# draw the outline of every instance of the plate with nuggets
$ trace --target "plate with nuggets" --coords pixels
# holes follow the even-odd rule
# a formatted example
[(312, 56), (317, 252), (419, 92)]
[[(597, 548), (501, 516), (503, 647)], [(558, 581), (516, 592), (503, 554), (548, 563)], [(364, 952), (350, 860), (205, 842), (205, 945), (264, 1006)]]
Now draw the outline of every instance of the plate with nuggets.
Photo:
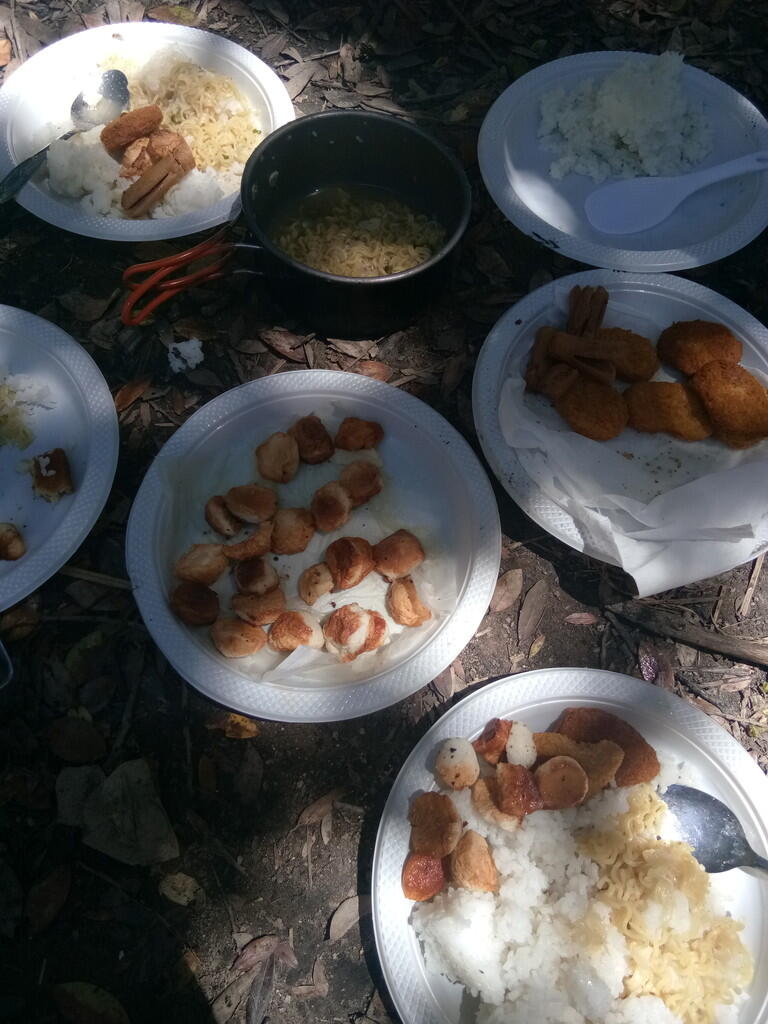
[(161, 450), (136, 496), (128, 525), (127, 561), (139, 608), (156, 643), (181, 675), (206, 695), (243, 713), (285, 721), (338, 720), (365, 714), (396, 702), (430, 681), (458, 655), (478, 627), (493, 592), (500, 556), (500, 531), (496, 503), (487, 477), (468, 445), (445, 420), (416, 398), (365, 376), (328, 371), (296, 371), (254, 381), (221, 395), (197, 412)]
[(119, 441), (117, 417), (112, 396), (100, 370), (81, 346), (59, 328), (34, 315), (8, 306), (0, 306), (0, 481), (0, 611), (14, 605), (46, 581), (74, 554), (89, 532), (107, 500), (116, 469)]
[(473, 396), (476, 425), (487, 458), (513, 498), (537, 521), (572, 546), (623, 568), (635, 578), (639, 592), (652, 593), (733, 568), (768, 547), (768, 476), (759, 470), (768, 458), (768, 330), (745, 311), (708, 288), (672, 276), (638, 275), (592, 271), (563, 278), (535, 291), (510, 310), (491, 331), (477, 363)]
[[(732, 807), (758, 851), (768, 850), (768, 785), (758, 766), (743, 748), (708, 716), (672, 694), (634, 678), (596, 669), (547, 669), (500, 679), (461, 699), (419, 740), (399, 773), (382, 814), (374, 853), (371, 892), (376, 945), (389, 993), (404, 1024), (462, 1024), (536, 1020), (569, 1021), (646, 1019), (655, 1001), (659, 1020), (715, 1019), (715, 1014), (696, 1016), (695, 998), (717, 1002), (705, 985), (675, 1014), (660, 1003), (676, 996), (655, 955), (643, 960), (645, 931), (616, 946), (610, 939), (634, 913), (601, 877), (608, 870), (626, 879), (629, 861), (643, 865), (638, 843), (652, 850), (647, 863), (657, 865), (678, 833), (663, 803), (665, 787), (680, 782), (709, 792)], [(716, 923), (755, 967), (736, 980), (732, 1021), (745, 1024), (765, 1021), (768, 1004), (768, 905), (763, 884), (745, 871), (707, 876)], [(570, 941), (599, 902), (607, 904), (603, 940), (595, 944)], [(650, 875), (644, 890), (642, 868), (628, 886), (634, 898), (658, 898), (662, 874)], [(702, 885), (685, 847), (668, 852)], [(598, 961), (610, 947), (617, 975), (609, 978)], [(697, 944), (692, 918), (688, 934), (675, 932), (675, 942)], [(681, 871), (675, 889), (686, 893), (687, 875)], [(691, 976), (703, 968), (689, 960)], [(631, 1006), (642, 992), (646, 1005)]]

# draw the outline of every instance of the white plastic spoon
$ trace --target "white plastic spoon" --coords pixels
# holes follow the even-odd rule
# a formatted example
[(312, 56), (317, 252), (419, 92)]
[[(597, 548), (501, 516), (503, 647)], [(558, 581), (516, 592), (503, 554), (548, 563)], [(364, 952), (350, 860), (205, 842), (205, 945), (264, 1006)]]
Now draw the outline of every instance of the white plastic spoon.
[(618, 181), (598, 187), (585, 199), (585, 212), (593, 227), (605, 234), (632, 234), (652, 227), (664, 221), (687, 197), (708, 185), (733, 177), (768, 169), (768, 150), (762, 150), (709, 168), (672, 177), (643, 177)]

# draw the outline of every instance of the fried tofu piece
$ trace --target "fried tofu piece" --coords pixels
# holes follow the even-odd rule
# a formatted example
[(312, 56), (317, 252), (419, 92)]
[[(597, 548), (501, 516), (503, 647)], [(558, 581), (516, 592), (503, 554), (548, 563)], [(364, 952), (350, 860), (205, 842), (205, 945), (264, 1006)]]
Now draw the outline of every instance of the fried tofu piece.
[(476, 892), (494, 892), (498, 890), (499, 881), (496, 866), (487, 841), (474, 830), (469, 829), (463, 833), (450, 857), (450, 869), (451, 879), (454, 885)]
[(274, 525), (274, 520), (269, 520), (259, 524), (253, 532), (241, 541), (235, 543), (222, 546), (222, 550), (229, 560), (236, 561), (262, 556), (270, 550)]
[(319, 464), (331, 458), (334, 452), (334, 445), (331, 437), (320, 419), (315, 415), (310, 415), (300, 419), (287, 431), (297, 442), (300, 460), (307, 464)]
[(214, 531), (225, 537), (230, 538), (236, 535), (242, 527), (241, 521), (231, 513), (226, 504), (223, 496), (217, 495), (210, 498), (206, 504), (204, 514), (207, 523)]
[(632, 382), (651, 379), (659, 369), (659, 359), (653, 341), (632, 331), (617, 327), (601, 327), (594, 333), (594, 338), (605, 346), (601, 353), (591, 357), (605, 359), (615, 366), (617, 376), (624, 381)]
[(367, 540), (357, 537), (344, 537), (336, 540), (329, 546), (326, 552), (325, 561), (331, 573), (335, 589), (340, 591), (352, 588), (361, 582), (374, 568), (373, 550)]
[(587, 799), (614, 781), (618, 770), (624, 760), (624, 750), (616, 743), (609, 740), (601, 740), (597, 742), (577, 742), (558, 732), (533, 733), (538, 757), (543, 761), (563, 755), (574, 759), (585, 770), (589, 782)]
[(628, 410), (630, 427), (640, 432), (651, 433), (663, 432), (686, 441), (695, 441), (704, 439), (712, 435), (712, 423), (700, 398), (691, 388), (681, 382), (651, 381), (633, 383), (623, 393)]
[(336, 448), (353, 451), (376, 448), (384, 436), (383, 428), (377, 422), (364, 420), (353, 417), (348, 417), (343, 420), (335, 436), (334, 443)]
[(339, 478), (339, 482), (349, 495), (353, 508), (364, 504), (376, 495), (381, 492), (383, 485), (381, 470), (369, 460), (358, 460), (344, 467)]
[(235, 583), (240, 593), (263, 595), (277, 588), (280, 582), (278, 574), (274, 566), (267, 562), (261, 557), (256, 557), (236, 562), (233, 572)]
[(201, 583), (207, 585), (214, 583), (228, 567), (228, 561), (221, 544), (195, 544), (176, 561), (174, 568), (175, 575), (181, 580)]
[(496, 765), (503, 756), (513, 723), (509, 720), (494, 718), (487, 723), (479, 737), (472, 744), (477, 754), (481, 756), (491, 765)]
[(394, 621), (401, 625), (409, 627), (418, 627), (431, 618), (432, 614), (428, 607), (422, 603), (419, 597), (413, 580), (408, 576), (391, 582), (386, 595), (386, 604), (387, 610)]
[(238, 617), (253, 625), (263, 626), (273, 623), (285, 610), (286, 601), (283, 591), (279, 588), (262, 595), (240, 594), (234, 595), (231, 600), (232, 609)]
[(127, 179), (138, 177), (151, 167), (152, 161), (149, 152), (149, 136), (144, 136), (136, 139), (127, 146), (123, 154), (121, 165), (120, 176)]
[(448, 856), (456, 847), (462, 831), (461, 819), (450, 797), (434, 792), (426, 792), (418, 795), (412, 800), (409, 811), (409, 820), (411, 824), (411, 848), (415, 853), (438, 857)]
[(477, 754), (469, 741), (462, 738), (445, 739), (438, 752), (435, 762), (434, 771), (439, 781), (450, 788), (458, 790), (472, 786), (478, 778), (480, 769)]
[(257, 484), (251, 483), (230, 488), (222, 497), (225, 505), (231, 514), (241, 521), (251, 524), (258, 524), (274, 517), (277, 507), (277, 495), (273, 488)]
[(219, 599), (217, 594), (204, 584), (196, 582), (183, 582), (175, 587), (171, 593), (169, 601), (171, 609), (177, 617), (187, 624), (195, 626), (209, 625), (215, 621), (219, 614)]
[(334, 610), (324, 624), (323, 631), (325, 638), (326, 649), (337, 657), (340, 662), (345, 663), (351, 662), (361, 655), (374, 650), (383, 645), (389, 637), (385, 618), (375, 611), (363, 609), (360, 605), (353, 603)]
[(143, 217), (162, 201), (167, 192), (182, 180), (186, 172), (174, 158), (169, 156), (151, 164), (121, 195), (121, 207), (127, 219), (138, 219)]
[(448, 881), (442, 858), (414, 853), (409, 853), (404, 865), (401, 882), (404, 896), (408, 899), (421, 902), (431, 899), (445, 887)]
[(715, 436), (732, 447), (748, 447), (768, 437), (768, 392), (761, 382), (740, 365), (730, 362), (716, 360), (708, 363), (696, 372), (690, 379), (690, 384), (703, 403), (713, 423)]
[(301, 574), (298, 583), (298, 593), (302, 601), (309, 605), (313, 605), (322, 596), (332, 591), (334, 586), (333, 577), (327, 565), (323, 562), (309, 567)]
[(743, 344), (725, 325), (701, 320), (675, 322), (663, 331), (658, 340), (657, 349), (660, 359), (688, 376), (692, 375), (708, 363), (715, 360), (730, 363), (739, 363), (743, 353)]
[(587, 796), (589, 788), (589, 779), (584, 769), (572, 756), (558, 755), (544, 762), (535, 770), (535, 780), (545, 809), (560, 810), (581, 804)]
[(38, 496), (50, 502), (57, 502), (63, 495), (74, 493), (74, 488), (68, 458), (65, 451), (59, 447), (33, 457), (31, 465), (33, 491)]
[(507, 815), (498, 808), (498, 785), (495, 777), (479, 777), (471, 788), (471, 797), (473, 808), (487, 822), (508, 832), (515, 832), (520, 824), (520, 818), (516, 815)]
[(157, 105), (149, 105), (123, 113), (117, 118), (106, 125), (102, 130), (100, 137), (102, 143), (109, 153), (119, 152), (138, 139), (149, 136), (160, 126), (163, 118), (162, 112)]
[(275, 515), (271, 541), (271, 550), (274, 554), (283, 555), (291, 555), (304, 551), (314, 535), (315, 531), (315, 524), (312, 514), (309, 510), (301, 508), (278, 509)]
[(600, 382), (581, 374), (577, 380), (562, 397), (554, 403), (555, 408), (572, 430), (593, 440), (600, 441), (607, 441), (619, 435), (627, 425), (628, 419), (627, 406), (622, 394), (609, 385)]
[(188, 172), (194, 169), (196, 165), (196, 161), (191, 149), (183, 136), (167, 129), (158, 129), (151, 134), (148, 139), (147, 153), (153, 163), (170, 156), (179, 164), (183, 171)]
[(287, 483), (295, 476), (299, 466), (299, 451), (296, 439), (292, 436), (283, 432), (276, 432), (256, 448), (256, 459), (258, 472), (265, 479), (279, 483)]
[(311, 501), (310, 508), (317, 529), (322, 532), (331, 532), (340, 528), (349, 520), (352, 508), (351, 498), (345, 488), (337, 481), (331, 481), (318, 489), (314, 494)]
[(563, 362), (551, 364), (543, 380), (541, 392), (553, 402), (560, 400), (575, 383), (579, 377), (579, 370)]
[(213, 624), (210, 631), (211, 640), (219, 653), (228, 658), (241, 658), (257, 653), (267, 641), (267, 635), (262, 627), (253, 625), (237, 617), (219, 617)]
[(7, 561), (15, 561), (22, 557), (26, 552), (26, 546), (23, 538), (19, 530), (14, 524), (7, 522), (2, 522), (0, 525), (0, 560)]
[(655, 750), (636, 729), (614, 714), (598, 708), (578, 707), (565, 709), (555, 727), (557, 732), (577, 742), (590, 743), (606, 740), (618, 745), (624, 751), (624, 757), (615, 774), (615, 781), (618, 786), (628, 786), (651, 781), (659, 774), (660, 766)]
[(425, 560), (424, 550), (419, 540), (409, 531), (400, 529), (376, 544), (373, 548), (373, 553), (376, 571), (386, 579), (390, 581), (407, 576)]
[(495, 796), (498, 807), (502, 813), (522, 819), (525, 815), (542, 809), (544, 804), (533, 774), (522, 765), (499, 762), (496, 766), (496, 791)]
[(271, 649), (280, 652), (288, 652), (296, 650), (299, 646), (306, 646), (316, 649), (322, 648), (324, 643), (323, 631), (318, 620), (310, 612), (296, 611), (286, 611), (279, 615), (272, 625), (269, 634), (268, 642)]

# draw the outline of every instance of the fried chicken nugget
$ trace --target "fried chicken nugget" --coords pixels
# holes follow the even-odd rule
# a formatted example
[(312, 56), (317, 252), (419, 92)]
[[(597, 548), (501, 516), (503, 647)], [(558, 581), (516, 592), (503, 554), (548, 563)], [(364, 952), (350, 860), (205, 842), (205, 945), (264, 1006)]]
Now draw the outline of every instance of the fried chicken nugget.
[(340, 475), (339, 482), (349, 495), (353, 508), (364, 504), (380, 492), (383, 486), (382, 474), (379, 468), (370, 461), (359, 460), (345, 466)]
[(275, 515), (271, 543), (271, 550), (274, 554), (283, 555), (290, 555), (299, 553), (305, 550), (315, 533), (315, 523), (312, 514), (309, 510), (301, 508), (278, 509)]
[(412, 826), (411, 837), (411, 848), (415, 853), (438, 857), (448, 856), (456, 847), (462, 831), (461, 819), (450, 797), (434, 792), (425, 792), (416, 796), (412, 801), (409, 812), (409, 820)]
[(354, 451), (375, 448), (380, 443), (384, 436), (384, 431), (380, 424), (374, 421), (368, 421), (353, 417), (347, 417), (341, 422), (334, 441), (336, 448)]
[(533, 774), (526, 768), (521, 765), (499, 762), (496, 767), (496, 801), (500, 811), (505, 814), (517, 817), (521, 820), (525, 815), (541, 809), (545, 806)]
[(495, 892), (498, 888), (498, 873), (487, 840), (470, 828), (461, 837), (451, 856), (450, 862), (451, 878), (454, 885), (473, 891), (482, 892)]
[(374, 568), (375, 562), (372, 548), (368, 541), (359, 537), (342, 537), (333, 542), (326, 551), (325, 561), (331, 574), (336, 590), (346, 590), (358, 585)]
[(580, 376), (563, 396), (553, 404), (557, 411), (574, 431), (595, 441), (606, 441), (618, 436), (627, 425), (628, 417), (627, 406), (622, 394), (609, 385), (585, 376)]
[(314, 494), (311, 501), (310, 509), (317, 529), (321, 532), (332, 532), (346, 524), (350, 517), (352, 508), (352, 501), (347, 491), (339, 481), (332, 481), (320, 487)]
[(620, 746), (624, 752), (624, 757), (615, 775), (616, 785), (627, 786), (650, 781), (658, 775), (660, 767), (655, 750), (636, 729), (617, 716), (598, 708), (566, 708), (555, 727), (556, 731), (575, 741), (593, 743), (606, 739)]
[(9, 522), (2, 522), (0, 525), (0, 560), (11, 561), (19, 560), (26, 552), (26, 545), (20, 532), (16, 526)]
[(213, 624), (210, 631), (211, 640), (217, 649), (225, 658), (241, 658), (257, 653), (267, 641), (267, 633), (259, 626), (255, 626), (237, 617), (219, 617)]
[(102, 144), (111, 153), (122, 150), (139, 138), (151, 135), (161, 124), (163, 117), (162, 112), (157, 105), (148, 105), (122, 114), (103, 128), (100, 137)]
[(301, 461), (307, 464), (319, 464), (331, 458), (334, 452), (334, 446), (333, 441), (321, 420), (315, 415), (309, 415), (300, 419), (287, 432), (296, 440)]
[(544, 761), (562, 755), (572, 758), (579, 763), (586, 773), (589, 781), (587, 799), (613, 781), (624, 758), (624, 750), (616, 743), (609, 740), (602, 740), (593, 743), (573, 741), (566, 736), (556, 732), (534, 733), (534, 740), (539, 758)]
[(275, 622), (285, 610), (286, 603), (283, 591), (279, 588), (262, 595), (243, 594), (239, 593), (233, 596), (231, 600), (231, 608), (239, 618), (253, 625), (264, 626)]
[(691, 386), (701, 399), (713, 423), (715, 436), (731, 447), (738, 448), (750, 447), (768, 436), (768, 393), (764, 385), (759, 380), (738, 364), (715, 359), (699, 369), (690, 380)]
[(516, 815), (506, 814), (498, 808), (498, 784), (495, 777), (479, 777), (471, 788), (471, 800), (473, 808), (485, 821), (508, 832), (515, 832), (520, 825), (521, 819)]
[(641, 381), (631, 385), (623, 392), (629, 415), (629, 426), (638, 431), (650, 433), (664, 432), (686, 441), (702, 440), (712, 435), (712, 424), (701, 400), (691, 388), (679, 382), (653, 381)]
[(496, 765), (506, 751), (506, 745), (513, 725), (513, 721), (497, 718), (493, 718), (487, 723), (479, 737), (472, 744), (477, 754), (484, 758), (490, 765)]
[(430, 610), (420, 600), (413, 580), (409, 576), (391, 582), (386, 595), (386, 607), (393, 620), (401, 625), (411, 627), (419, 627), (432, 617)]
[(283, 432), (275, 432), (265, 441), (256, 448), (256, 459), (258, 471), (263, 478), (278, 483), (287, 483), (295, 476), (299, 466), (299, 449), (296, 439), (292, 436)]
[(675, 322), (664, 330), (658, 339), (657, 348), (658, 354), (662, 361), (672, 366), (689, 376), (694, 374), (705, 365), (714, 360), (730, 363), (739, 363), (742, 357), (743, 349), (741, 341), (724, 325), (701, 320)]
[(644, 380), (650, 380), (659, 369), (659, 359), (652, 341), (641, 335), (623, 328), (613, 327), (602, 327), (594, 335), (598, 342), (608, 345), (603, 357), (615, 365), (617, 377), (629, 382)]
[(323, 631), (318, 620), (311, 613), (299, 611), (285, 611), (279, 615), (272, 625), (269, 633), (268, 644), (272, 650), (280, 652), (287, 652), (296, 650), (299, 646), (306, 646), (316, 649), (322, 648), (324, 641)]
[(189, 581), (178, 584), (171, 593), (169, 603), (172, 610), (181, 620), (187, 624), (196, 626), (212, 624), (217, 618), (219, 613), (219, 599), (217, 594), (203, 583)]

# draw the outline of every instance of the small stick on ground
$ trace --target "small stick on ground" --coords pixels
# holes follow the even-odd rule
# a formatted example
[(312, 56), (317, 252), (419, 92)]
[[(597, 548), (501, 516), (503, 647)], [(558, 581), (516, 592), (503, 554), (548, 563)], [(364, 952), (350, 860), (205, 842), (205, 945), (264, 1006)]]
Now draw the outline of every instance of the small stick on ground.
[(107, 587), (129, 591), (132, 590), (132, 584), (128, 580), (97, 572), (68, 565), (66, 565), (59, 570), (59, 574), (72, 578), (82, 580)]
[(738, 619), (745, 619), (749, 614), (754, 595), (761, 573), (765, 556), (764, 552), (755, 560), (748, 584), (737, 613)]

